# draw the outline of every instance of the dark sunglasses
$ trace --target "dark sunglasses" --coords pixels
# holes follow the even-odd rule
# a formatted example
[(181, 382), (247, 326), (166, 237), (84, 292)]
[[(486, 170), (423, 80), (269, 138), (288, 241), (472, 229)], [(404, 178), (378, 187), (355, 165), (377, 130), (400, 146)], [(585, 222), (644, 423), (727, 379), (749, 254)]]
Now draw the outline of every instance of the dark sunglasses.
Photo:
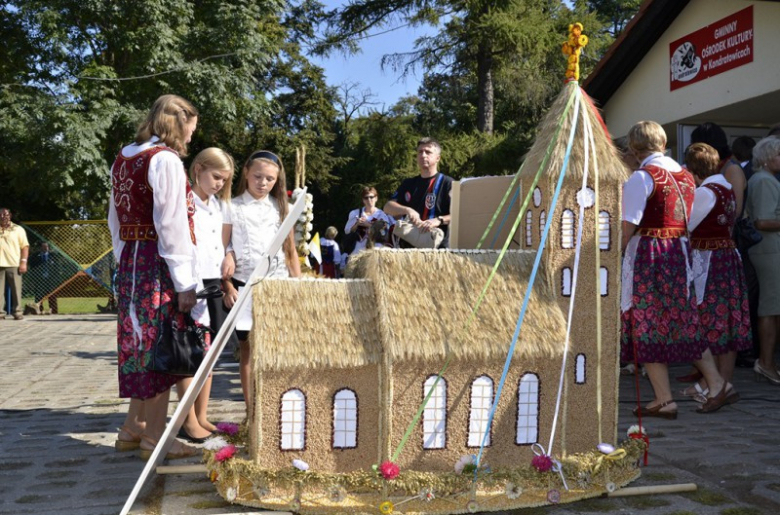
[(250, 162), (256, 159), (267, 159), (271, 161), (281, 168), (281, 163), (279, 158), (274, 154), (268, 151), (258, 151), (251, 155), (249, 159)]
[(363, 199), (375, 199), (376, 197), (376, 195), (367, 195), (369, 196), (364, 196)]

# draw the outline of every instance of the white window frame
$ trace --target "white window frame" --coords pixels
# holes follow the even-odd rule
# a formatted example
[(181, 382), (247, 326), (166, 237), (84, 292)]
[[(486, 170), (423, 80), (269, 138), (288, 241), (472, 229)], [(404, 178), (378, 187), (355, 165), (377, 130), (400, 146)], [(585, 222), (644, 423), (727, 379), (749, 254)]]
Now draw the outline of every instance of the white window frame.
[(537, 375), (533, 373), (526, 373), (520, 379), (518, 386), (518, 395), (516, 433), (515, 443), (518, 445), (530, 445), (538, 442), (539, 426), (539, 402), (540, 396), (539, 379)]
[[(474, 380), (471, 385), (470, 408), (467, 447), (481, 447), (483, 437), (487, 428), (488, 424), (489, 413), (492, 406), (494, 393), (494, 384), (492, 379), (486, 375), (481, 375)], [(492, 437), (491, 432), (488, 432), (485, 442), (485, 446), (490, 446)]]
[(541, 241), (543, 235), (544, 229), (544, 227), (546, 223), (546, 212), (545, 210), (541, 210), (539, 220), (539, 241)]
[(333, 418), (332, 447), (335, 449), (349, 449), (357, 447), (358, 420), (358, 402), (356, 393), (348, 387), (335, 392), (333, 399)]
[(305, 449), (306, 441), (306, 398), (304, 393), (298, 389), (291, 389), (282, 394), (280, 405), (280, 446), (281, 450), (301, 450)]
[(561, 247), (565, 249), (572, 249), (575, 245), (575, 221), (574, 212), (569, 209), (565, 209), (561, 216)]
[(585, 354), (581, 353), (576, 355), (575, 362), (575, 384), (585, 384), (586, 380), (586, 358)]
[(528, 210), (526, 214), (526, 247), (532, 247), (533, 242), (532, 238), (533, 220), (533, 214), (531, 210)]
[(598, 234), (600, 251), (608, 251), (611, 247), (611, 239), (610, 222), (611, 218), (609, 212), (605, 211), (600, 211), (598, 219), (598, 224), (599, 230)]
[[(423, 412), (422, 423), (423, 449), (442, 449), (446, 448), (447, 405), (447, 384), (445, 379), (441, 376)], [(431, 375), (425, 381), (423, 387), (423, 400), (436, 380), (437, 375)]]
[(569, 267), (563, 267), (561, 271), (561, 295), (565, 297), (570, 297), (572, 288), (572, 269)]
[(608, 268), (604, 267), (600, 267), (600, 278), (599, 276), (600, 284), (600, 295), (605, 298), (608, 294), (608, 290), (609, 274)]

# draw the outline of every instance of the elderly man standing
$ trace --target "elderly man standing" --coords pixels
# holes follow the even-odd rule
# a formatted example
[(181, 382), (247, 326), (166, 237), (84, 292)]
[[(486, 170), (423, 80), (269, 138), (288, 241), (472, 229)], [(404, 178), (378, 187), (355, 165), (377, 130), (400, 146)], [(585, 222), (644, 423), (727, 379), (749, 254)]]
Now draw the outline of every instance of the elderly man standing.
[[(26, 273), (29, 249), (29, 245), (26, 233), (22, 227), (12, 223), (10, 210), (6, 208), (0, 208), (0, 288), (5, 306), (5, 314), (0, 315), (4, 319), (7, 314), (11, 314), (13, 308), (13, 320), (22, 320), (22, 274)], [(9, 306), (6, 299), (6, 281), (10, 282), (12, 294), (12, 302)]]
[(446, 236), (439, 247), (444, 248), (449, 247), (449, 238), (448, 227), (450, 223), (450, 194), (453, 178), (438, 172), (438, 165), (441, 155), (441, 146), (434, 138), (426, 137), (418, 141), (417, 148), (417, 163), (420, 170), (419, 176), (404, 180), (385, 205), (383, 211), (397, 218), (405, 217), (423, 232), (428, 232), (435, 228), (441, 228)]

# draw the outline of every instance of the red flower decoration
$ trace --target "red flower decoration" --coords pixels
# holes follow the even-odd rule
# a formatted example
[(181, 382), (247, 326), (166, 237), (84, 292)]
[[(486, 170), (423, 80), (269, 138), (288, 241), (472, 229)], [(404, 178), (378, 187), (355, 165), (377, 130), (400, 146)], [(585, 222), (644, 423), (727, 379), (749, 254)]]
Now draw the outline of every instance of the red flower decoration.
[(215, 455), (215, 460), (219, 462), (223, 462), (233, 457), (236, 453), (236, 446), (231, 444), (220, 449)]
[(396, 478), (400, 474), (400, 469), (398, 465), (390, 461), (385, 461), (379, 466), (379, 470), (385, 480), (391, 480)]
[(532, 460), (532, 466), (540, 472), (546, 472), (552, 469), (553, 463), (552, 459), (547, 455), (535, 455)]
[(219, 422), (216, 426), (216, 431), (219, 433), (226, 434), (230, 436), (236, 435), (239, 431), (239, 425), (234, 423), (224, 422)]
[(292, 196), (292, 192), (293, 194), (292, 190), (287, 190), (287, 194), (288, 198), (291, 198)]

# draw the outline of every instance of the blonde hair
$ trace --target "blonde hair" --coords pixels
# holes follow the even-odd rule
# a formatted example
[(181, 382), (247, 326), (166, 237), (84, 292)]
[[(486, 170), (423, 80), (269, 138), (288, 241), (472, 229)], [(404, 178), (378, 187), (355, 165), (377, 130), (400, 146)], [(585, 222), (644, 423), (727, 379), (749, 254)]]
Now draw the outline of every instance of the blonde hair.
[(176, 95), (168, 94), (160, 97), (155, 101), (146, 118), (139, 126), (136, 133), (135, 142), (140, 144), (156, 136), (167, 146), (178, 152), (181, 157), (187, 156), (187, 150), (185, 138), (186, 125), (194, 118), (198, 116), (198, 111), (190, 102)]
[(629, 141), (629, 148), (635, 153), (640, 154), (658, 152), (664, 152), (667, 141), (666, 133), (660, 124), (652, 121), (641, 121), (632, 126), (628, 133)]
[(338, 232), (337, 228), (333, 226), (329, 226), (326, 230), (324, 234), (325, 238), (332, 240), (334, 240), (338, 234)]
[[(235, 169), (235, 164), (233, 158), (226, 152), (221, 149), (214, 147), (210, 147), (199, 152), (193, 160), (189, 170), (190, 178), (193, 184), (198, 184), (198, 175), (204, 171), (209, 170), (227, 171), (229, 174), (221, 190), (217, 193), (217, 197), (223, 201), (229, 202), (231, 194), (233, 177)], [(199, 171), (196, 169), (200, 167)]]
[(719, 172), (720, 160), (719, 155), (716, 149), (710, 145), (701, 142), (692, 144), (686, 149), (685, 156), (685, 165), (694, 175), (701, 179), (705, 179)]
[[(268, 163), (277, 167), (278, 171), (277, 180), (268, 195), (277, 200), (280, 216), (280, 220), (283, 221), (289, 212), (289, 206), (286, 188), (286, 177), (282, 161), (275, 153), (265, 150), (259, 150), (252, 153), (243, 165), (237, 189), (237, 195), (241, 195), (247, 190), (248, 182), (248, 171), (255, 161), (264, 162)], [(284, 241), (283, 248), (289, 269), (293, 259), (298, 259), (292, 234)]]
[(765, 170), (767, 162), (780, 154), (780, 138), (773, 136), (769, 136), (759, 141), (753, 149), (753, 168)]

